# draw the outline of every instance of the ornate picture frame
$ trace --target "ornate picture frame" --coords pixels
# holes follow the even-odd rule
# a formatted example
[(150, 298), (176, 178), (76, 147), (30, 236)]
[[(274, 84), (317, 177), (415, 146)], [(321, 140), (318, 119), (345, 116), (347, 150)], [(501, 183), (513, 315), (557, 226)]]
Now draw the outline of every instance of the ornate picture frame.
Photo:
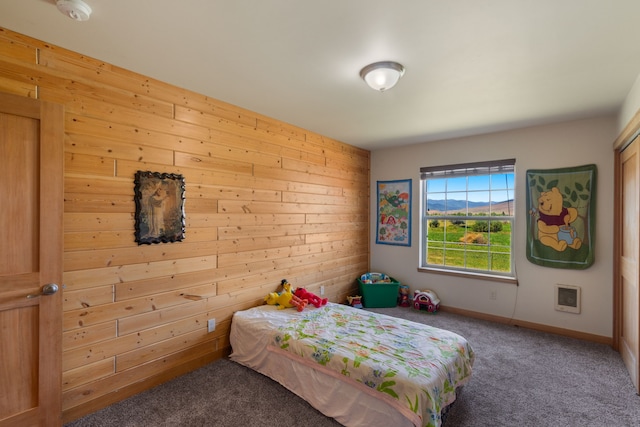
[(134, 196), (136, 208), (135, 215), (135, 240), (139, 245), (146, 244), (175, 242), (183, 240), (185, 235), (185, 213), (184, 209), (185, 195), (185, 182), (183, 176), (178, 174), (146, 171), (137, 171), (134, 180)]

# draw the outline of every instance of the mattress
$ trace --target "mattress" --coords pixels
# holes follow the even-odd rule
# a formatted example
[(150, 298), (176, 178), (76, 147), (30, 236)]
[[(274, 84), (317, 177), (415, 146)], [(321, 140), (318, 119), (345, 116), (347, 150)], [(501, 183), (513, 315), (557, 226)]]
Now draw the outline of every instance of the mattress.
[(329, 303), (321, 308), (308, 307), (301, 312), (291, 309), (278, 310), (276, 306), (265, 305), (234, 313), (229, 340), (232, 347), (231, 360), (255, 370), (275, 380), (310, 403), (315, 408), (346, 426), (379, 425), (397, 426), (436, 427), (441, 426), (443, 412), (455, 401), (458, 391), (471, 377), (474, 353), (466, 339), (452, 332), (409, 321), (338, 304)]

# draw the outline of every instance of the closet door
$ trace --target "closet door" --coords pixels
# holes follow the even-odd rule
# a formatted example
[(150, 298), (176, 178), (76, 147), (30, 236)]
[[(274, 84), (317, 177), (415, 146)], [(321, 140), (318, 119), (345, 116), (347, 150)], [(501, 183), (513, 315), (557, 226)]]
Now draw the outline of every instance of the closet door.
[(640, 294), (638, 288), (639, 276), (639, 223), (640, 219), (639, 194), (640, 161), (638, 154), (638, 147), (640, 143), (637, 138), (631, 144), (620, 153), (618, 166), (620, 189), (620, 214), (621, 226), (619, 240), (619, 286), (620, 334), (619, 339), (621, 356), (630, 374), (636, 390), (640, 391), (639, 383), (640, 361), (639, 354), (640, 350), (639, 327)]

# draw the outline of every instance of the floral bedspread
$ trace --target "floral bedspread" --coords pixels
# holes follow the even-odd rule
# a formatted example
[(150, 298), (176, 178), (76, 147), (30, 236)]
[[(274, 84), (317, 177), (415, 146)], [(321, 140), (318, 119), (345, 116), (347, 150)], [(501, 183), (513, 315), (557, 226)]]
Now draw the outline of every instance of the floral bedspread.
[(384, 399), (400, 410), (418, 426), (441, 426), (441, 411), (456, 399), (456, 390), (470, 379), (474, 357), (473, 349), (464, 338), (452, 332), (405, 320), (336, 304), (330, 304), (317, 309), (305, 310), (300, 318), (294, 319), (279, 328), (273, 337), (273, 345), (283, 351), (292, 353), (310, 362), (314, 368), (324, 371), (330, 370), (362, 385), (366, 388), (380, 393), (380, 398)]

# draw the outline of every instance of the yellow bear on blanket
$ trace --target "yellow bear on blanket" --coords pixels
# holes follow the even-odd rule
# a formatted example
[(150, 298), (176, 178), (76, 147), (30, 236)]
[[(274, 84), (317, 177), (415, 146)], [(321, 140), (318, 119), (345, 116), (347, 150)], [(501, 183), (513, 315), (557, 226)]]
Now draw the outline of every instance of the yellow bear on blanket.
[(302, 311), (305, 307), (307, 303), (307, 300), (302, 300), (293, 294), (291, 290), (291, 284), (284, 278), (281, 283), (283, 289), (281, 293), (273, 292), (268, 294), (264, 299), (265, 303), (272, 305), (276, 305), (278, 309), (283, 309), (287, 308), (296, 307), (298, 311)]
[(563, 197), (557, 187), (553, 187), (550, 191), (543, 192), (538, 199), (538, 213), (539, 217), (537, 222), (538, 228), (538, 240), (543, 244), (561, 252), (570, 247), (577, 250), (581, 247), (582, 241), (577, 235), (575, 228), (570, 226), (578, 217), (578, 212), (576, 208), (571, 207), (563, 208)]

